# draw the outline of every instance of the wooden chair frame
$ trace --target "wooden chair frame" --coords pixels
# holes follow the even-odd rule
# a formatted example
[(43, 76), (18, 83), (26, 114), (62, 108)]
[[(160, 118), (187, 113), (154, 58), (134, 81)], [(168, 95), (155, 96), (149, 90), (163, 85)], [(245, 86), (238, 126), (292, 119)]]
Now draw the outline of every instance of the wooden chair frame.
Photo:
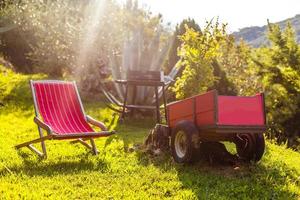
[[(33, 86), (34, 83), (71, 83), (67, 81), (47, 80), (36, 81), (30, 80), (30, 85), (33, 98), (35, 113), (34, 121), (37, 125), (38, 130), (39, 134), (39, 138), (26, 142), (20, 144), (15, 146), (16, 149), (19, 149), (23, 147), (27, 147), (28, 148), (42, 158), (47, 158), (47, 152), (45, 142), (47, 140), (55, 140), (76, 139), (70, 142), (73, 144), (78, 143), (83, 145), (92, 151), (94, 155), (98, 155), (98, 151), (95, 143), (94, 138), (110, 136), (116, 133), (115, 131), (108, 131), (106, 126), (102, 122), (98, 121), (87, 115), (85, 113), (81, 99), (75, 81), (72, 82), (75, 88), (78, 100), (80, 105), (81, 111), (85, 118), (86, 122), (90, 124), (100, 128), (102, 130), (101, 132), (79, 133), (66, 134), (64, 135), (55, 133), (49, 126), (42, 121), (38, 108), (35, 90)], [(36, 143), (41, 143), (42, 152), (32, 145)], [(48, 133), (45, 137), (43, 133), (43, 129)], [(90, 140), (91, 145), (85, 141)]]

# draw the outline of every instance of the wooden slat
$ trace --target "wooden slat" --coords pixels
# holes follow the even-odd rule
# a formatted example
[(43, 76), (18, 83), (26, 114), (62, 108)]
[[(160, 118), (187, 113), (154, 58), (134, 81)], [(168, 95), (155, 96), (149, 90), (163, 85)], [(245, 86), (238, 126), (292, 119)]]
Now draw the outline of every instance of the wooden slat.
[(124, 107), (129, 108), (144, 109), (150, 109), (154, 110), (157, 108), (154, 106), (140, 105), (127, 105)]
[(160, 81), (156, 81), (142, 80), (115, 80), (116, 83), (123, 84), (135, 85), (142, 86), (163, 86), (165, 85), (164, 82)]
[(20, 144), (15, 146), (15, 148), (19, 149), (19, 148), (30, 145), (31, 144), (37, 143), (45, 140), (52, 139), (54, 135), (48, 135), (44, 137), (43, 137), (33, 140)]
[(44, 157), (44, 154), (37, 149), (31, 144), (27, 146), (30, 150), (37, 154), (41, 157)]
[(83, 133), (65, 134), (57, 135), (59, 134), (54, 135), (53, 139), (68, 139), (85, 138), (91, 138), (104, 137), (112, 135), (116, 133), (115, 131), (101, 131), (103, 132), (99, 132)]

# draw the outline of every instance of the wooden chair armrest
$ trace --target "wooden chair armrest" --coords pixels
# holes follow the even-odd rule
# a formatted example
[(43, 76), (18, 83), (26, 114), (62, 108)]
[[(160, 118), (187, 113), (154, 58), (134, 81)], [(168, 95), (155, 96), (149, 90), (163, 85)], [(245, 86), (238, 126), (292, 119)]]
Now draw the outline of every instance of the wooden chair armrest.
[(51, 128), (46, 124), (38, 118), (36, 117), (34, 117), (34, 121), (38, 126), (47, 131), (48, 134), (51, 134), (52, 132)]
[(102, 131), (107, 131), (107, 128), (104, 123), (96, 120), (91, 117), (92, 116), (87, 115), (86, 118), (88, 123), (89, 123), (100, 128), (101, 128)]

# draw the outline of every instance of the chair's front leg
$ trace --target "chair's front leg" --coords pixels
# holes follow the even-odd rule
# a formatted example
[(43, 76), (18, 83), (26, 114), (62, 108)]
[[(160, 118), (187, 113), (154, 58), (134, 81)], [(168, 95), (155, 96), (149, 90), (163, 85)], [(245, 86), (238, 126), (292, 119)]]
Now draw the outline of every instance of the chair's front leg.
[(70, 142), (72, 144), (79, 143), (83, 145), (89, 149), (92, 150), (92, 146), (82, 139), (80, 138), (81, 139), (77, 139)]
[(89, 139), (86, 139), (85, 140), (80, 138), (81, 139), (74, 140), (70, 142), (72, 144), (79, 143), (83, 145), (89, 149), (92, 150), (93, 154), (97, 155), (98, 153), (98, 149), (97, 151), (96, 145), (94, 139), (92, 139), (92, 138), (88, 140), (90, 140), (91, 144), (91, 145), (86, 142), (87, 141), (84, 141)]
[(46, 159), (47, 157), (47, 156), (44, 151), (44, 153), (41, 152), (32, 145), (34, 144), (29, 144), (27, 147), (32, 151), (42, 158)]
[[(16, 145), (15, 148), (18, 149), (22, 148), (23, 147), (27, 147), (31, 150), (39, 155), (40, 157), (45, 158), (47, 157), (46, 150), (47, 149), (43, 149), (43, 152), (43, 153), (36, 149), (33, 145), (35, 143), (39, 143), (40, 141), (42, 145), (44, 144), (45, 146), (44, 141), (52, 138), (52, 135), (48, 135), (48, 136), (41, 137), (37, 139), (32, 140), (27, 142), (25, 142), (21, 144)], [(43, 148), (43, 146), (41, 147)]]
[[(41, 142), (41, 146), (43, 153), (44, 154), (40, 157), (43, 157), (45, 160), (47, 158), (47, 154), (45, 142), (43, 139)], [(41, 138), (43, 137), (43, 133), (41, 128), (38, 126), (38, 128), (39, 134)], [(37, 153), (39, 154), (38, 151)]]
[(90, 139), (91, 144), (92, 146), (93, 154), (96, 155), (98, 154), (98, 152), (94, 139)]
[[(43, 132), (42, 128), (43, 129), (47, 131), (47, 134), (51, 134), (52, 132), (51, 128), (37, 117), (34, 117), (34, 122), (37, 124), (38, 128), (39, 134), (41, 138), (45, 136), (43, 136)], [(43, 156), (42, 157), (46, 159), (47, 158), (47, 154), (45, 142), (42, 139), (41, 143), (41, 147), (43, 152)]]

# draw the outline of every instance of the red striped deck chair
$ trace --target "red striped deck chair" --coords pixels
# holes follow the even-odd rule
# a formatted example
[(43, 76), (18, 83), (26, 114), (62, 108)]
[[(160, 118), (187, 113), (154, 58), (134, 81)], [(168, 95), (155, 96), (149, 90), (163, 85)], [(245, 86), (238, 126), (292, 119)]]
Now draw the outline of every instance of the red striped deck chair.
[[(38, 81), (32, 81), (31, 79), (30, 83), (34, 102), (35, 112), (34, 122), (37, 124), (40, 137), (34, 140), (17, 145), (16, 148), (27, 147), (40, 156), (46, 158), (47, 154), (45, 144), (45, 140), (56, 140), (77, 139), (71, 142), (73, 143), (78, 142), (91, 149), (94, 154), (98, 153), (94, 140), (94, 138), (110, 136), (116, 132), (107, 130), (106, 126), (102, 123), (85, 114), (84, 109), (75, 82), (59, 81), (46, 80)], [(41, 143), (42, 151), (44, 152), (41, 152), (32, 145), (35, 143)], [(95, 132), (90, 124), (100, 128), (101, 132)], [(43, 130), (47, 131), (47, 135), (43, 136)], [(91, 144), (87, 143), (89, 139)]]

